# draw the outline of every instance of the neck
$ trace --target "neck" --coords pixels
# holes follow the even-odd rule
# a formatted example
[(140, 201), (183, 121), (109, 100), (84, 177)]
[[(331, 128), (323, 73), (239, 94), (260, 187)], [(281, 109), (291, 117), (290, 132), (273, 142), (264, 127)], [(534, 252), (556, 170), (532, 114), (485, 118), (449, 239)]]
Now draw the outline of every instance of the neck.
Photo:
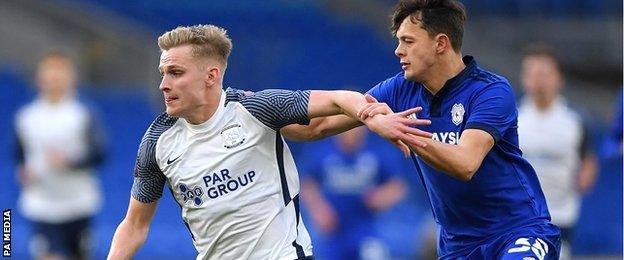
[(210, 95), (207, 99), (207, 102), (199, 105), (195, 107), (195, 111), (189, 115), (185, 117), (186, 121), (190, 123), (195, 125), (203, 123), (207, 121), (214, 115), (218, 108), (220, 102), (221, 96), (223, 93), (220, 88), (216, 88), (218, 92)]
[(466, 66), (463, 61), (461, 53), (450, 52), (447, 56), (443, 54), (439, 60), (429, 69), (431, 73), (430, 74), (429, 78), (424, 79), (422, 82), (427, 90), (434, 95), (438, 92), (443, 88), (445, 83), (452, 78), (458, 75)]
[(62, 102), (60, 101), (62, 101), (71, 94), (69, 93), (62, 94), (58, 93), (47, 93), (49, 94), (44, 94), (43, 97), (46, 101), (52, 104), (57, 104)]
[(551, 108), (555, 100), (555, 99), (553, 96), (552, 98), (548, 97), (544, 97), (540, 98), (534, 97), (533, 99), (535, 103), (536, 108), (540, 111), (545, 111)]

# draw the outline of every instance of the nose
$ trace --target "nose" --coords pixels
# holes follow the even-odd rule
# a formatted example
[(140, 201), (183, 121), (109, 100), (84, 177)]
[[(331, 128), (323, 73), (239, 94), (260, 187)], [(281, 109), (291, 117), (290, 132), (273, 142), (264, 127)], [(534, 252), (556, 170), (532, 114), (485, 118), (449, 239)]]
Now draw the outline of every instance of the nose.
[(164, 91), (169, 91), (170, 89), (169, 85), (165, 82), (165, 78), (164, 76), (161, 80), (159, 87), (159, 90)]
[(397, 57), (401, 58), (405, 56), (404, 51), (400, 43), (395, 50), (394, 53)]

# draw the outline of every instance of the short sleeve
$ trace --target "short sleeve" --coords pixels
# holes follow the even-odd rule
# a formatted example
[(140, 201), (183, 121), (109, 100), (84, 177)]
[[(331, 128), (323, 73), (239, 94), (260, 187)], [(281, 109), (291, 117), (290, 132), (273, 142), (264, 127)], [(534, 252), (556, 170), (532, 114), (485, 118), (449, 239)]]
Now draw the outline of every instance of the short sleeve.
[(310, 95), (310, 91), (271, 89), (264, 90), (257, 92), (247, 92), (239, 90), (227, 89), (228, 101), (239, 101), (250, 113), (264, 124), (273, 129), (277, 130), (287, 125), (294, 124), (300, 124), (305, 125), (309, 124), (308, 111), (308, 106)]
[(470, 110), (465, 129), (479, 129), (489, 133), (493, 137), (495, 142), (498, 142), (509, 128), (513, 127), (517, 127), (517, 112), (514, 95), (510, 85), (504, 82), (497, 82), (487, 86), (476, 94), (471, 101)]
[(131, 193), (133, 198), (144, 203), (149, 203), (157, 201), (161, 196), (166, 182), (166, 178), (156, 164), (155, 153), (155, 143), (147, 142), (142, 142), (139, 149), (134, 170), (134, 179)]
[(171, 127), (177, 119), (163, 114), (154, 121), (143, 137), (137, 154), (134, 171), (134, 179), (131, 193), (133, 198), (144, 203), (149, 203), (157, 201), (162, 195), (163, 190), (166, 183), (166, 177), (162, 172), (156, 161), (156, 146), (158, 139), (162, 133)]

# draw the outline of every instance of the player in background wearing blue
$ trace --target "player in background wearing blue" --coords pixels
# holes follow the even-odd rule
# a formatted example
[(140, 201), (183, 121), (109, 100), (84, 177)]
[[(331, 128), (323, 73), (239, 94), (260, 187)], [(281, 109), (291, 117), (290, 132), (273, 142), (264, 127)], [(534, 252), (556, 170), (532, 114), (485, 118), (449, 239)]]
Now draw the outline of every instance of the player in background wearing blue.
[(383, 242), (375, 224), (377, 213), (387, 210), (403, 199), (406, 193), (406, 185), (399, 176), (402, 172), (402, 165), (397, 158), (384, 158), (386, 154), (376, 146), (370, 145), (367, 128), (355, 128), (332, 138), (331, 142), (323, 142), (313, 149), (306, 149), (305, 160), (300, 161), (302, 180), (302, 198), (312, 220), (316, 231), (312, 237), (316, 245), (315, 252), (319, 259), (389, 259), (388, 245)]
[[(418, 106), (424, 107), (417, 117), (431, 120), (431, 126), (420, 126), (421, 130), (433, 133), (433, 139), (416, 137), (426, 147), (418, 147), (408, 139), (397, 138), (411, 148), (413, 161), (428, 194), (435, 219), (439, 226), (438, 257), (444, 259), (558, 259), (560, 243), (560, 230), (551, 223), (544, 196), (535, 172), (529, 163), (522, 157), (518, 146), (517, 113), (513, 91), (506, 79), (479, 67), (472, 56), (462, 57), (461, 48), (466, 13), (460, 2), (451, 0), (412, 0), (398, 2), (392, 17), (392, 31), (399, 41), (395, 53), (399, 57), (403, 71), (372, 88), (368, 93), (395, 111)], [(285, 136), (295, 139), (318, 138), (325, 133), (335, 133), (359, 124), (345, 117), (329, 117), (312, 123), (308, 127), (294, 126), (283, 129)], [(361, 120), (379, 113), (383, 110), (383, 104), (377, 103), (358, 111)], [(383, 130), (370, 128), (387, 139), (397, 141), (394, 136), (386, 135)]]

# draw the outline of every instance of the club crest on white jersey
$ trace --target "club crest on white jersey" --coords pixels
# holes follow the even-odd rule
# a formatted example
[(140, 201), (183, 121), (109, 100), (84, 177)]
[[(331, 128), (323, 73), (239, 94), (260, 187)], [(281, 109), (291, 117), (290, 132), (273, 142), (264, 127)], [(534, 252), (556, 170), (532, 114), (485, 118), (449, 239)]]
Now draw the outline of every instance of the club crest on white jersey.
[(241, 129), (241, 125), (239, 124), (234, 124), (224, 127), (220, 132), (221, 136), (223, 140), (224, 147), (229, 149), (240, 145), (245, 141), (245, 137), (244, 134)]

